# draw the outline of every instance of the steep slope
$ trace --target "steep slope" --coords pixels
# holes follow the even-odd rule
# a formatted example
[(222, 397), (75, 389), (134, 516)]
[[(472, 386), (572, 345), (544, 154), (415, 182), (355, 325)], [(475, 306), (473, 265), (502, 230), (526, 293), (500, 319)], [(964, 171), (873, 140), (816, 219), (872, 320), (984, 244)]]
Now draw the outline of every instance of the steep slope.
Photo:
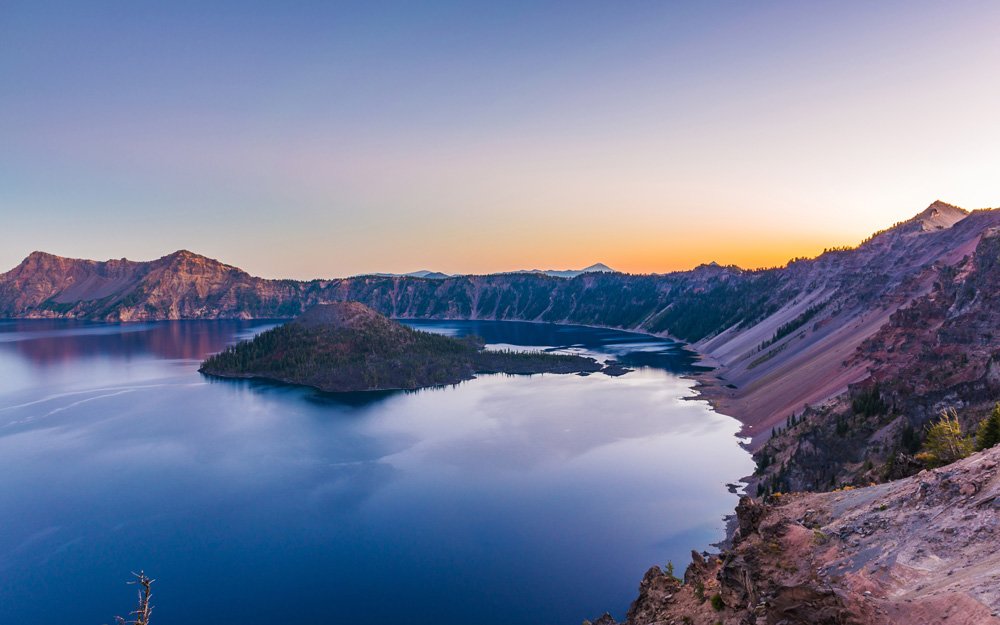
[(721, 378), (705, 376), (701, 391), (724, 411), (737, 416), (753, 426), (749, 431), (758, 446), (769, 436), (771, 426), (784, 423), (791, 414), (800, 413), (809, 404), (825, 401), (845, 391), (848, 385), (867, 378), (874, 363), (858, 351), (859, 347), (888, 323), (893, 314), (930, 293), (942, 267), (954, 267), (973, 254), (983, 233), (1000, 224), (1000, 211), (978, 211), (971, 214), (938, 201), (912, 219), (875, 235), (855, 249), (830, 251), (815, 259), (794, 261), (784, 270), (784, 287), (797, 295), (772, 315), (749, 328), (732, 328), (696, 343), (696, 348), (721, 368)]
[[(647, 572), (625, 622), (629, 625), (687, 623), (691, 625), (784, 623), (790, 625), (934, 625), (941, 623), (968, 625), (1000, 624), (1000, 552), (995, 548), (1000, 540), (1000, 446), (948, 466), (887, 484), (845, 491), (786, 495), (762, 505), (744, 497), (737, 509), (739, 527), (732, 547), (715, 556), (694, 555), (682, 584), (657, 567)], [(596, 622), (609, 625), (615, 621), (606, 616)]]
[(860, 344), (843, 365), (845, 369), (861, 368), (871, 376), (843, 395), (809, 408), (786, 431), (770, 440), (762, 451), (768, 465), (758, 478), (770, 490), (822, 489), (848, 483), (862, 483), (906, 475), (920, 468), (913, 458), (928, 423), (946, 408), (955, 408), (967, 431), (971, 431), (1000, 397), (1000, 227), (984, 231), (973, 252), (954, 264), (937, 263), (931, 267), (932, 285), (928, 292), (895, 311), (886, 324)]
[[(152, 262), (70, 260), (36, 252), (0, 279), (0, 316), (121, 320), (230, 317), (289, 318), (318, 303), (358, 301), (393, 317), (526, 320), (601, 325), (669, 335), (691, 342), (717, 370), (700, 377), (702, 395), (746, 424), (760, 468), (752, 483), (759, 494), (818, 489), (904, 478), (872, 489), (782, 497), (764, 509), (746, 502), (740, 512), (742, 538), (723, 560), (695, 561), (689, 586), (681, 587), (662, 572), (650, 571), (628, 621), (632, 625), (663, 622), (726, 623), (933, 623), (946, 612), (953, 623), (995, 623), (997, 581), (996, 449), (943, 471), (923, 472), (912, 454), (920, 445), (925, 425), (943, 409), (955, 407), (968, 430), (1000, 395), (1000, 210), (967, 211), (938, 201), (911, 219), (875, 234), (856, 248), (831, 250), (813, 259), (798, 259), (779, 269), (752, 271), (712, 264), (664, 276), (593, 272), (569, 279), (531, 273), (449, 277), (441, 280), (372, 276), (305, 282), (258, 279), (227, 265), (183, 251)], [(719, 612), (694, 594), (699, 585), (719, 593)]]
[[(582, 323), (663, 332), (669, 324), (681, 339), (697, 340), (720, 324), (728, 325), (758, 313), (770, 295), (764, 288), (749, 298), (754, 284), (775, 282), (775, 271), (757, 272), (728, 268), (655, 276), (637, 276), (605, 272), (586, 273), (570, 280), (532, 273), (456, 276), (434, 280), (393, 276), (371, 276), (304, 282), (255, 278), (236, 268), (189, 252), (181, 251), (151, 262), (75, 260), (35, 252), (10, 272), (0, 275), (0, 316), (10, 318), (75, 318), (117, 321), (190, 318), (291, 318), (317, 303), (358, 300), (392, 317), (500, 319)], [(705, 314), (706, 299), (713, 299), (712, 312)]]
[(147, 270), (147, 264), (122, 259), (99, 262), (65, 258), (37, 251), (31, 253), (22, 263), (7, 273), (0, 275), (0, 313), (5, 317), (38, 316), (73, 316), (72, 311), (78, 302), (88, 300), (102, 300), (135, 288)]
[[(449, 277), (441, 279), (371, 276), (304, 282), (255, 278), (238, 269), (183, 250), (152, 262), (70, 260), (36, 252), (0, 279), (0, 316), (85, 318), (117, 321), (187, 318), (290, 318), (314, 305), (333, 301), (359, 301), (391, 317), (523, 320), (587, 324), (666, 334), (692, 343), (717, 370), (701, 378), (701, 391), (721, 410), (744, 421), (756, 449), (791, 416), (838, 399), (848, 401), (844, 392), (878, 372), (883, 379), (909, 361), (902, 350), (865, 343), (910, 315), (922, 324), (924, 302), (943, 278), (962, 281), (969, 273), (964, 263), (974, 255), (984, 234), (1000, 225), (1000, 210), (967, 211), (938, 201), (913, 217), (873, 236), (856, 248), (831, 250), (813, 259), (798, 259), (779, 269), (752, 271), (710, 264), (685, 272), (662, 275), (632, 275), (594, 270), (569, 279), (533, 273)], [(961, 299), (971, 318), (985, 313), (989, 298)], [(1000, 335), (980, 333), (985, 351), (1000, 345)], [(913, 341), (930, 340), (915, 334)]]
[(11, 318), (73, 318), (127, 321), (155, 319), (281, 317), (300, 312), (286, 306), (301, 296), (301, 284), (290, 281), (272, 281), (255, 278), (240, 269), (182, 250), (150, 262), (112, 260), (101, 262), (64, 258), (40, 252), (33, 252), (16, 268), (0, 276), (0, 316)]

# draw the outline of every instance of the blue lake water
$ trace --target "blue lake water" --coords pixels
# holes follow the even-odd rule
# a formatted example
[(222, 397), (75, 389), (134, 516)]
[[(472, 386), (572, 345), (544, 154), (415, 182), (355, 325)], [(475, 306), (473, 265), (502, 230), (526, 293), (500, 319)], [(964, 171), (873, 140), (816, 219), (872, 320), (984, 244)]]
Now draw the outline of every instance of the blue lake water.
[(153, 625), (259, 625), (281, 623), (575, 625), (608, 609), (621, 618), (648, 566), (674, 561), (682, 571), (692, 548), (704, 549), (722, 537), (724, 520), (738, 499), (724, 485), (752, 471), (752, 462), (735, 437), (740, 425), (691, 397), (691, 383), (676, 374), (690, 368), (692, 358), (669, 341), (611, 330), (513, 322), (408, 322), (425, 331), (482, 335), (490, 345), (553, 348), (623, 361), (639, 369), (619, 379), (600, 375), (485, 376), (459, 385), (415, 392), (333, 396), (295, 387), (206, 379), (196, 371), (202, 357), (275, 324), (237, 321), (175, 322), (119, 325), (45, 321), (0, 322), (0, 623), (105, 624), (134, 606), (134, 587), (125, 585), (131, 571), (142, 568), (156, 578)]

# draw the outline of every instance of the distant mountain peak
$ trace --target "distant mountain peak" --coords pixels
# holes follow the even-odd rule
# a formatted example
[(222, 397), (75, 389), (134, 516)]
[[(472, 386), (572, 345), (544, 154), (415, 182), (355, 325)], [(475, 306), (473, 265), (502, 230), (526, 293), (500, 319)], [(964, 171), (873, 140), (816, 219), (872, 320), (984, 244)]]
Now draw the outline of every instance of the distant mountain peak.
[(181, 249), (162, 257), (156, 261), (152, 261), (159, 266), (174, 266), (194, 268), (201, 272), (232, 272), (245, 273), (241, 269), (224, 263), (220, 261), (185, 249)]
[(867, 239), (862, 245), (885, 240), (900, 236), (909, 236), (948, 229), (969, 216), (970, 212), (957, 206), (936, 199), (925, 209), (907, 220), (898, 222), (891, 227), (877, 232)]
[[(563, 270), (545, 269), (518, 270), (504, 273), (523, 274), (541, 274), (555, 277), (570, 278), (589, 273), (616, 273), (616, 270), (603, 263), (598, 262), (582, 269), (571, 269)], [(407, 273), (386, 273), (364, 274), (360, 275), (372, 275), (380, 277), (396, 277), (419, 278), (434, 280), (441, 280), (456, 277), (464, 274), (450, 274), (429, 270), (420, 270)]]
[(705, 275), (721, 275), (727, 273), (735, 272), (739, 273), (741, 271), (738, 267), (731, 265), (723, 265), (715, 261), (709, 261), (711, 262), (701, 264), (695, 267), (692, 271), (693, 273)]
[(162, 259), (190, 259), (208, 261), (221, 262), (200, 254), (184, 249), (181, 249), (164, 256)]
[(919, 213), (910, 220), (911, 223), (920, 223), (924, 231), (933, 230), (937, 230), (949, 228), (969, 215), (969, 212), (957, 206), (938, 200), (936, 200), (923, 211)]
[(87, 261), (80, 259), (65, 257), (39, 250), (33, 251), (24, 258), (21, 265), (28, 263), (40, 263), (63, 262), (69, 261), (70, 262), (95, 262), (93, 261)]
[(452, 276), (442, 272), (430, 270), (421, 270), (404, 274), (407, 277), (413, 277), (429, 279), (444, 279)]
[(614, 273), (617, 271), (602, 263), (596, 263), (583, 269), (576, 270), (572, 269), (562, 270), (549, 269), (545, 270), (536, 269), (515, 271), (510, 273), (531, 273), (548, 275), (552, 277), (569, 278), (573, 278), (583, 274), (592, 273)]
[(442, 272), (429, 270), (425, 269), (406, 273), (395, 273), (381, 272), (370, 274), (359, 274), (359, 276), (369, 275), (381, 277), (422, 278), (436, 280), (441, 280), (454, 276)]
[(963, 218), (970, 213), (963, 208), (938, 200), (936, 200), (923, 211), (917, 214), (913, 219), (922, 219), (935, 218), (943, 216), (949, 216), (959, 218)]
[(924, 212), (931, 210), (942, 210), (956, 212), (963, 214), (968, 214), (968, 211), (956, 205), (951, 204), (938, 199), (929, 205), (927, 209)]

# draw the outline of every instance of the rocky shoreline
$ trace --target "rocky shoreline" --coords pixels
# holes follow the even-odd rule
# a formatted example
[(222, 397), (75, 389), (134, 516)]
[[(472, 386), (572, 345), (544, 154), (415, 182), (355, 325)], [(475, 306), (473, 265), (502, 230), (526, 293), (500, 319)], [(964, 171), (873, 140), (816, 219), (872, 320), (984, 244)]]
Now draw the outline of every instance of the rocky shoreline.
[[(928, 424), (944, 409), (954, 409), (968, 432), (997, 401), (1000, 385), (1000, 219), (1000, 209), (968, 211), (937, 200), (916, 216), (874, 234), (856, 247), (831, 249), (812, 259), (793, 259), (787, 266), (759, 271), (705, 264), (690, 271), (659, 275), (598, 274), (566, 279), (537, 275), (503, 274), (452, 277), (442, 280), (371, 276), (303, 282), (259, 279), (233, 267), (183, 250), (151, 262), (73, 260), (35, 252), (0, 278), (0, 316), (96, 319), (116, 321), (191, 318), (290, 318), (320, 302), (357, 300), (388, 316), (434, 319), (488, 319), (593, 325), (679, 338), (718, 369), (694, 376), (696, 398), (741, 421), (759, 466), (750, 490), (766, 499), (767, 516), (783, 508), (770, 495), (792, 491), (829, 491), (903, 478), (921, 469), (912, 456), (920, 447)], [(415, 388), (428, 381), (414, 378), (401, 385), (377, 378), (362, 388)], [(234, 373), (302, 383), (302, 379), (238, 370)], [(456, 364), (449, 376), (472, 376), (476, 366)], [(928, 541), (935, 528), (913, 526)], [(793, 495), (791, 501), (826, 495)], [(996, 546), (980, 545), (992, 558)]]
[[(732, 546), (715, 555), (695, 553), (681, 580), (656, 566), (647, 572), (622, 625), (928, 625), (944, 623), (963, 625), (1000, 625), (1000, 506), (1000, 447), (995, 447), (948, 466), (889, 483), (823, 493), (796, 493), (769, 498), (763, 503), (744, 496), (736, 510), (737, 526)], [(605, 614), (593, 625), (614, 625), (617, 621)]]

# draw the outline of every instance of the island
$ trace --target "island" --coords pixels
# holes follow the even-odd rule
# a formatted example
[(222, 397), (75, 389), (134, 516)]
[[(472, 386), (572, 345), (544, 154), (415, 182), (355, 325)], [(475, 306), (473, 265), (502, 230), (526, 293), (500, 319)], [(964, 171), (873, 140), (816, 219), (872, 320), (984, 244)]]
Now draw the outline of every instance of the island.
[(509, 374), (572, 373), (583, 374), (606, 371), (610, 375), (621, 374), (615, 364), (607, 367), (592, 358), (568, 354), (487, 350), (479, 337), (456, 338), (411, 329), (358, 302), (338, 302), (314, 306), (293, 320), (226, 349), (206, 359), (199, 369), (205, 375), (224, 378), (257, 379), (306, 386), (326, 392), (344, 392), (415, 389), (453, 384), (474, 378), (476, 374), (503, 373)]

